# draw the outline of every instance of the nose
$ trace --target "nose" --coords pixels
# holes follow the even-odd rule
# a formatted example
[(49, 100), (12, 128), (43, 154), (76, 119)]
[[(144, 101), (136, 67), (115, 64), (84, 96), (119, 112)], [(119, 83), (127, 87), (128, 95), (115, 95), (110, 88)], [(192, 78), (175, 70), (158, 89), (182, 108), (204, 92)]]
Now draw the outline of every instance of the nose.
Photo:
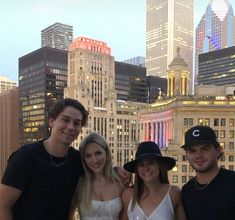
[(70, 129), (74, 129), (74, 125), (73, 122), (70, 122), (68, 125), (69, 130)]

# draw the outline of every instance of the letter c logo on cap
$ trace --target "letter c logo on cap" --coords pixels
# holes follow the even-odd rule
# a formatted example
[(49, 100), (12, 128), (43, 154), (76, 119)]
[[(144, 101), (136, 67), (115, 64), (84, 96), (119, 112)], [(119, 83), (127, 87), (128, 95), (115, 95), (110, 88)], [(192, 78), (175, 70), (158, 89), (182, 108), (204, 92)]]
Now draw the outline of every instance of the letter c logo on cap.
[(200, 131), (198, 130), (194, 130), (192, 133), (192, 134), (194, 137), (198, 137), (200, 135)]

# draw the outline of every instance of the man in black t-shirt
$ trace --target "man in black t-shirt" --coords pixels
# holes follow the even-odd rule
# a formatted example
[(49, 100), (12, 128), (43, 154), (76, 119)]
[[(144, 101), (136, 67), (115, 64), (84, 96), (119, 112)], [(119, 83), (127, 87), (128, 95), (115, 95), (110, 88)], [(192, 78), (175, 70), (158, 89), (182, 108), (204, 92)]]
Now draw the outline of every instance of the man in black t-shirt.
[(22, 146), (15, 152), (9, 158), (7, 167), (3, 176), (0, 187), (0, 220), (67, 220), (71, 201), (79, 176), (82, 174), (83, 170), (79, 152), (70, 146), (73, 141), (78, 137), (82, 127), (86, 124), (88, 116), (88, 112), (79, 101), (67, 98), (58, 101), (52, 108), (49, 114), (48, 122), (51, 129), (51, 134), (49, 138), (38, 142)]
[(219, 142), (213, 129), (207, 126), (194, 126), (185, 133), (185, 143), (182, 147), (186, 152), (186, 157), (190, 164), (194, 169), (197, 175), (182, 187), (182, 196), (183, 202), (188, 219), (189, 220), (235, 220), (235, 172), (225, 169), (219, 168), (218, 161), (222, 154)]

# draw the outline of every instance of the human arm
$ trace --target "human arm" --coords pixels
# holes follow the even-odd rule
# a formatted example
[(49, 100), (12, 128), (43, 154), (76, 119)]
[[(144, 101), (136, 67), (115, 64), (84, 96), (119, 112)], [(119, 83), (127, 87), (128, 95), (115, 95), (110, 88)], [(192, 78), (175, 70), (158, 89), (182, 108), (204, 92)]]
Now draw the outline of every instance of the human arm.
[(117, 173), (119, 177), (124, 188), (125, 188), (129, 187), (131, 180), (132, 174), (124, 169), (124, 168), (120, 166), (117, 166), (113, 168)]
[(128, 206), (129, 204), (133, 194), (133, 189), (131, 188), (125, 188), (127, 189), (123, 190), (121, 197), (122, 201), (122, 206), (123, 204), (122, 210), (119, 217), (120, 220), (128, 220), (128, 214), (127, 216)]
[(79, 182), (76, 187), (76, 189), (73, 196), (71, 204), (69, 213), (69, 217), (68, 220), (76, 220), (76, 219), (75, 215), (76, 217), (77, 205), (78, 200), (79, 186)]
[(175, 216), (175, 220), (187, 220), (187, 219), (183, 205), (181, 196), (181, 192), (180, 189), (176, 186), (172, 186), (171, 189), (170, 194), (174, 210)]
[(11, 211), (13, 206), (19, 197), (21, 193), (21, 191), (20, 190), (13, 187), (8, 186), (3, 184), (0, 184), (0, 219), (3, 220), (12, 220), (12, 211)]

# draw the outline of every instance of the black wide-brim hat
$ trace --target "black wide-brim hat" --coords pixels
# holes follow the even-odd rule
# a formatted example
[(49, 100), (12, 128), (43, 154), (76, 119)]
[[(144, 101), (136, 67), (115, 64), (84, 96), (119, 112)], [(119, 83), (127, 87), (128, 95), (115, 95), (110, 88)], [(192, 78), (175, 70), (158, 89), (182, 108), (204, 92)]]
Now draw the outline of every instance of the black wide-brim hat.
[(154, 142), (150, 141), (146, 142), (143, 142), (139, 144), (135, 155), (135, 160), (133, 160), (124, 164), (123, 168), (130, 172), (135, 173), (135, 170), (137, 163), (138, 162), (145, 159), (153, 158), (157, 160), (158, 161), (162, 161), (165, 165), (168, 170), (172, 169), (175, 165), (176, 164), (175, 159), (171, 158), (172, 157), (162, 156), (162, 155), (158, 145)]

